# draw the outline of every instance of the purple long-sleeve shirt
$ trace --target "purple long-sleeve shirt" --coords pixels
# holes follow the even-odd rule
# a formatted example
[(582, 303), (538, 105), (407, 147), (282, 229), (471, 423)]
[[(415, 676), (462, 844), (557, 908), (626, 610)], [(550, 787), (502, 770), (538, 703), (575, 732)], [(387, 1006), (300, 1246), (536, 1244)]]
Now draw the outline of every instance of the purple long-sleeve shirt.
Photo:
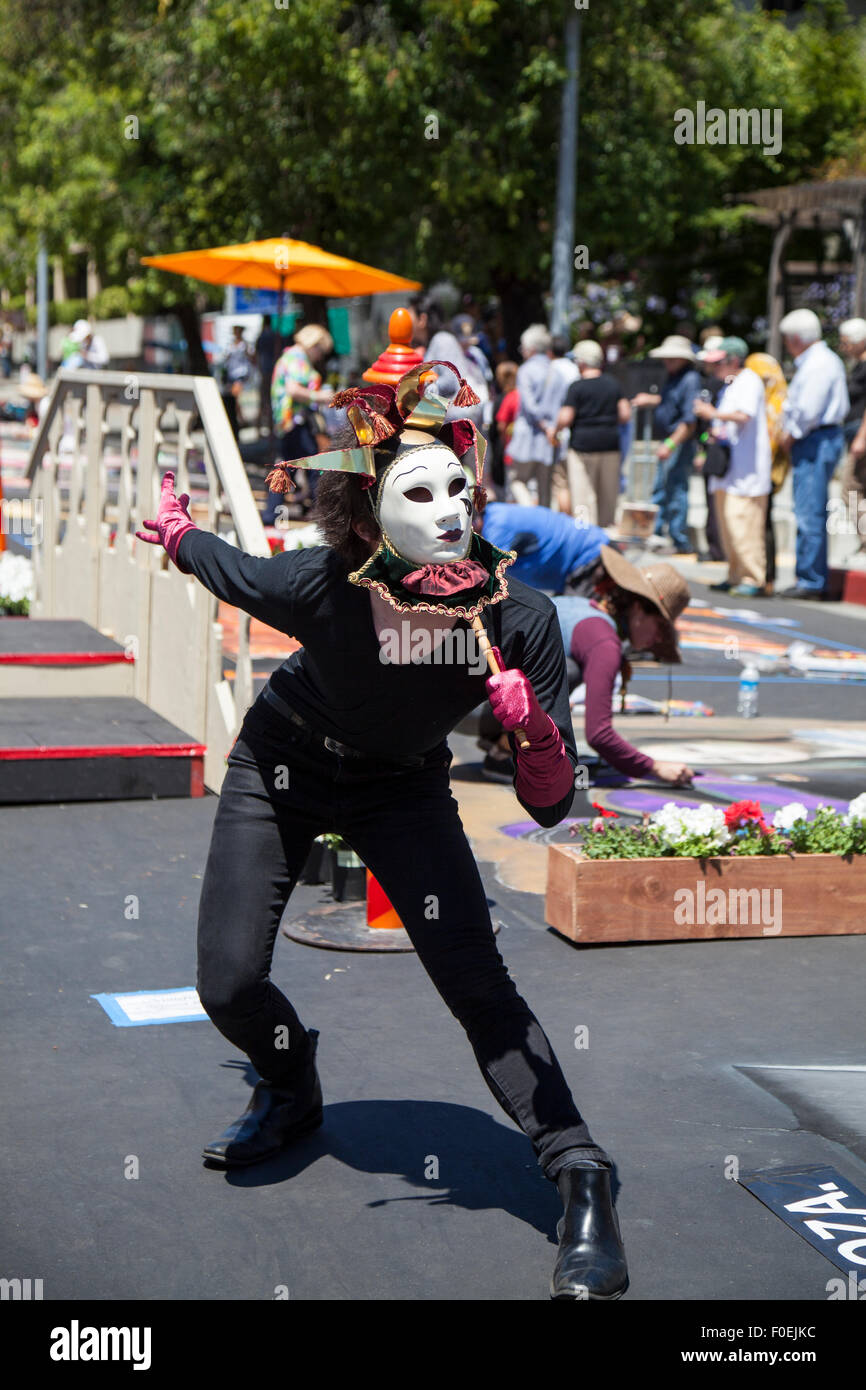
[(616, 733), (611, 718), (614, 684), (622, 662), (622, 646), (616, 631), (605, 618), (588, 617), (577, 623), (572, 632), (570, 647), (571, 656), (581, 669), (586, 688), (585, 707), (585, 734), (587, 742), (606, 762), (630, 777), (641, 778), (652, 775), (653, 759), (640, 752)]

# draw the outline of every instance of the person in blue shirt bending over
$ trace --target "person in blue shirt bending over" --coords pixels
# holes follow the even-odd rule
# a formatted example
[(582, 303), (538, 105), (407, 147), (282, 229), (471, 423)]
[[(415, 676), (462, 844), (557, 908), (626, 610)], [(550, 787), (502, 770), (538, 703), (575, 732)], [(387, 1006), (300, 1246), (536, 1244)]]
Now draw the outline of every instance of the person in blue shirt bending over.
[(581, 571), (594, 567), (602, 546), (610, 544), (609, 537), (603, 528), (582, 522), (562, 513), (555, 513), (543, 506), (523, 506), (510, 503), (488, 502), (480, 522), (480, 528), (485, 539), (504, 550), (516, 551), (518, 557), (511, 572), (514, 577), (535, 588), (558, 594), (564, 593), (567, 580), (573, 579)]

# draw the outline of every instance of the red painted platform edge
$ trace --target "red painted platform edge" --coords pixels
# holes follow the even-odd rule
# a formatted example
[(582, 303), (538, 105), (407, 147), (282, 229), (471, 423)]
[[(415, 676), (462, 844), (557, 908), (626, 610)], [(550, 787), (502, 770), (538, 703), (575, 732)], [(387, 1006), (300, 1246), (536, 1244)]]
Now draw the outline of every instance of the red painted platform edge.
[(850, 570), (846, 572), (843, 594), (843, 601), (866, 606), (866, 572), (859, 570)]
[(61, 665), (68, 666), (98, 664), (107, 664), (123, 662), (134, 664), (134, 657), (124, 652), (95, 653), (0, 653), (0, 664), (33, 665)]
[(37, 746), (30, 748), (0, 748), (0, 760), (20, 760), (63, 759), (97, 757), (189, 757), (199, 761), (207, 751), (205, 744), (190, 743), (177, 745), (74, 746), (62, 747)]
[(854, 569), (850, 570), (830, 569), (828, 579), (828, 588), (833, 601), (841, 601), (866, 606), (866, 570)]

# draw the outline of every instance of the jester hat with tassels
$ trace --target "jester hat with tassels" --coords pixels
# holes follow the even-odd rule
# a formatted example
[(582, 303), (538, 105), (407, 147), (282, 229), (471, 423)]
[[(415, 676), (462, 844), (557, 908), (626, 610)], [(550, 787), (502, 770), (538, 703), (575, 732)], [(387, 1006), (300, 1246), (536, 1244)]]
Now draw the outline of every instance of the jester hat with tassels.
[[(370, 489), (371, 508), (383, 540), (366, 563), (347, 577), (351, 583), (374, 590), (397, 612), (415, 610), (471, 618), (508, 595), (504, 572), (517, 554), (500, 550), (474, 531), (466, 557), (422, 566), (400, 553), (380, 521), (380, 504), (384, 485), (390, 470), (417, 450), (443, 444), (474, 477), (472, 500), (477, 511), (482, 512), (486, 496), (482, 481), (486, 443), (471, 420), (445, 421), (449, 403), (429, 388), (436, 377), (431, 367), (444, 367), (454, 374), (460, 384), (452, 405), (461, 408), (479, 404), (478, 397), (450, 362), (425, 362), (404, 375), (395, 386), (380, 383), (350, 388), (336, 394), (330, 403), (333, 408), (345, 407), (358, 444), (279, 464), (268, 476), (267, 485), (271, 491), (284, 492), (293, 487), (288, 470), (297, 467), (325, 471), (339, 471), (359, 475), (360, 486)], [(377, 468), (376, 448), (390, 441), (398, 442), (405, 431), (411, 435), (395, 456), (389, 448), (387, 462)]]

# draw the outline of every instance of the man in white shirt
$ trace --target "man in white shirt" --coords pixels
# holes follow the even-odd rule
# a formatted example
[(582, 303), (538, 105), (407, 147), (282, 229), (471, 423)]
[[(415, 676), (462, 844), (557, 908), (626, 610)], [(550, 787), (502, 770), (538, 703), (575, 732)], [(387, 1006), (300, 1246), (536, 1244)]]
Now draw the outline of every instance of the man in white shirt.
[(783, 407), (786, 436), (780, 443), (791, 450), (794, 506), (797, 524), (796, 557), (797, 585), (780, 593), (781, 598), (822, 599), (827, 585), (827, 507), (829, 483), (842, 456), (844, 441), (842, 426), (850, 407), (843, 361), (823, 343), (821, 323), (811, 310), (799, 309), (783, 317), (780, 326), (786, 351), (793, 357), (796, 369)]
[(716, 404), (696, 398), (693, 408), (699, 418), (713, 421), (713, 437), (730, 447), (730, 465), (724, 477), (710, 477), (709, 486), (723, 549), (729, 564), (728, 579), (718, 586), (738, 596), (753, 597), (763, 592), (766, 581), (766, 556), (765, 533), (767, 501), (771, 488), (771, 449), (766, 417), (764, 385), (758, 374), (743, 365), (748, 352), (747, 344), (739, 337), (725, 337), (716, 350), (705, 351), (704, 358), (711, 366), (714, 374), (725, 386)]

